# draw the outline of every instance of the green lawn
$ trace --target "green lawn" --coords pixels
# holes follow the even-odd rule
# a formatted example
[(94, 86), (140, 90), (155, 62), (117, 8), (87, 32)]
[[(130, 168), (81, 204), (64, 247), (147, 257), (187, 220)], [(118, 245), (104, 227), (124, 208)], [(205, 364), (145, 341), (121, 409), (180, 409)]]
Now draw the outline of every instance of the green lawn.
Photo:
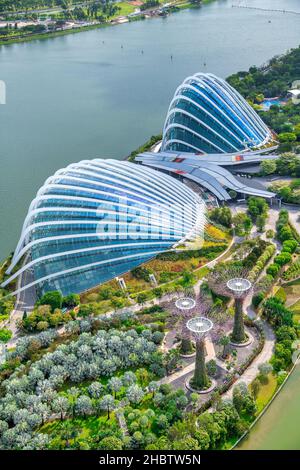
[[(59, 449), (65, 447), (65, 443), (63, 426), (68, 422), (70, 422), (76, 431), (76, 441), (83, 442), (89, 438), (99, 438), (99, 440), (108, 435), (118, 435), (120, 431), (119, 425), (113, 412), (111, 412), (109, 421), (107, 418), (107, 413), (105, 411), (99, 416), (78, 417), (72, 420), (70, 419), (62, 421), (58, 420), (52, 421), (47, 423), (40, 428), (39, 431), (47, 434), (52, 438), (51, 448)], [(69, 442), (71, 447), (74, 443), (74, 439), (70, 438)]]
[(257, 414), (259, 414), (267, 404), (270, 400), (274, 394), (277, 388), (277, 382), (276, 377), (272, 374), (270, 374), (268, 383), (264, 385), (261, 385), (256, 401), (257, 407)]
[(120, 8), (115, 15), (114, 15), (109, 19), (114, 19), (120, 16), (126, 16), (134, 12), (137, 7), (133, 5), (128, 2), (121, 2), (116, 5)]
[(291, 310), (292, 310), (294, 314), (293, 317), (294, 322), (298, 324), (300, 323), (300, 298), (296, 303), (291, 306)]
[(281, 288), (284, 289), (286, 296), (286, 300), (287, 306), (292, 305), (299, 301), (300, 301), (300, 280), (295, 280), (297, 281), (290, 282), (286, 284)]
[(282, 287), (280, 287), (276, 290), (274, 295), (278, 298), (284, 302), (286, 302), (287, 298), (287, 294), (284, 288)]

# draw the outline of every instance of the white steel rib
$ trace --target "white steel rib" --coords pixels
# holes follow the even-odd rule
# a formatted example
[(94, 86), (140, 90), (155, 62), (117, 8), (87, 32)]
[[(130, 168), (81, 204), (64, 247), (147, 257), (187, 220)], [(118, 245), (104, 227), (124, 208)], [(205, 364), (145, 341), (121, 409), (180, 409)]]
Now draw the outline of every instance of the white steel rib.
[[(212, 74), (198, 73), (193, 76), (188, 76), (176, 90), (168, 111), (164, 127), (162, 147), (161, 151), (182, 151), (184, 147), (193, 148), (200, 152), (214, 153), (213, 148), (220, 147), (217, 140), (221, 137), (228, 145), (227, 149), (219, 149), (221, 153), (228, 153), (229, 149), (242, 151), (250, 147), (258, 147), (264, 145), (273, 139), (272, 133), (243, 97), (226, 82)], [(205, 133), (201, 128), (200, 124), (208, 129), (217, 137), (215, 141), (212, 134), (209, 148), (206, 144)], [(199, 143), (192, 144), (192, 136), (188, 133), (201, 136)], [(183, 120), (187, 128), (184, 139), (180, 132)], [(240, 142), (240, 148), (228, 141), (229, 135), (233, 136), (235, 142)], [(189, 116), (191, 126), (179, 115), (190, 114), (194, 117)], [(206, 114), (207, 118), (195, 115), (197, 108)], [(187, 104), (181, 107), (180, 102), (191, 103), (190, 110)], [(199, 131), (196, 130), (196, 122), (199, 122)], [(218, 128), (214, 129), (213, 121)], [(221, 134), (224, 128), (224, 135)]]
[[(10, 266), (6, 272), (11, 276), (2, 284), (3, 288), (30, 269), (34, 274), (34, 281), (21, 286), (19, 292), (29, 288), (37, 287), (40, 291), (60, 289), (64, 294), (86, 290), (132, 268), (194, 235), (205, 223), (205, 202), (189, 188), (165, 174), (127, 162), (95, 159), (72, 164), (47, 179), (30, 205), (29, 210), (24, 222), (21, 235)], [(24, 265), (21, 267), (17, 265), (27, 253)]]

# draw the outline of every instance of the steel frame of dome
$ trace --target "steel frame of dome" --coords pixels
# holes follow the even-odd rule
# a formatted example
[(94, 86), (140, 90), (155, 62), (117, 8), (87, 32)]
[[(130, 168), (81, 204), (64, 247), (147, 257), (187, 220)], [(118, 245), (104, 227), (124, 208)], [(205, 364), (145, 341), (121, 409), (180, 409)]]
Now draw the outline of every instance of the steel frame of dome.
[(54, 175), (47, 179), (32, 202), (24, 222), (20, 238), (7, 273), (11, 276), (1, 284), (3, 288), (29, 270), (33, 271), (34, 280), (17, 288), (15, 294), (31, 287), (38, 287), (39, 294), (51, 290), (59, 290), (65, 295), (72, 292), (82, 292), (126, 272), (156, 255), (193, 236), (195, 230), (203, 230), (205, 223), (205, 202), (188, 187), (169, 176), (155, 170), (125, 161), (95, 159), (82, 161), (57, 171)]
[(162, 151), (172, 151), (214, 153), (226, 153), (243, 151), (255, 147), (261, 147), (273, 139), (272, 133), (254, 110), (240, 94), (224, 80), (209, 73), (198, 73), (186, 78), (182, 84), (176, 90), (168, 111), (163, 133)]

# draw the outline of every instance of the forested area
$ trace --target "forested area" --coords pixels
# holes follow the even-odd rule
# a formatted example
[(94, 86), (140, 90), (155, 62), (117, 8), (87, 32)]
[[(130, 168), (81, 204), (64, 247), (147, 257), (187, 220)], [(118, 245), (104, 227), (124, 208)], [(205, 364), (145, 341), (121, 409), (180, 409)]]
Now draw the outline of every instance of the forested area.
[(259, 95), (264, 95), (265, 97), (284, 96), (290, 87), (293, 81), (300, 79), (300, 47), (293, 49), (288, 53), (282, 56), (276, 56), (271, 59), (268, 64), (260, 68), (252, 66), (248, 71), (241, 71), (228, 77), (228, 82), (244, 96), (245, 98), (253, 101), (260, 100)]

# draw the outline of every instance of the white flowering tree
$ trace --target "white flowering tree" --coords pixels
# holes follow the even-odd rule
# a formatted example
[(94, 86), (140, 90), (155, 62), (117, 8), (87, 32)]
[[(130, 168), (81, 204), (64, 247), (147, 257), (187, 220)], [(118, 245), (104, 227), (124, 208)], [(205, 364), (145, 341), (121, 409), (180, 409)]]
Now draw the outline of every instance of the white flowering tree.
[(115, 400), (113, 396), (109, 394), (107, 394), (101, 399), (99, 404), (101, 409), (107, 411), (107, 418), (109, 421), (110, 417), (110, 411), (112, 411), (114, 409), (115, 405)]

